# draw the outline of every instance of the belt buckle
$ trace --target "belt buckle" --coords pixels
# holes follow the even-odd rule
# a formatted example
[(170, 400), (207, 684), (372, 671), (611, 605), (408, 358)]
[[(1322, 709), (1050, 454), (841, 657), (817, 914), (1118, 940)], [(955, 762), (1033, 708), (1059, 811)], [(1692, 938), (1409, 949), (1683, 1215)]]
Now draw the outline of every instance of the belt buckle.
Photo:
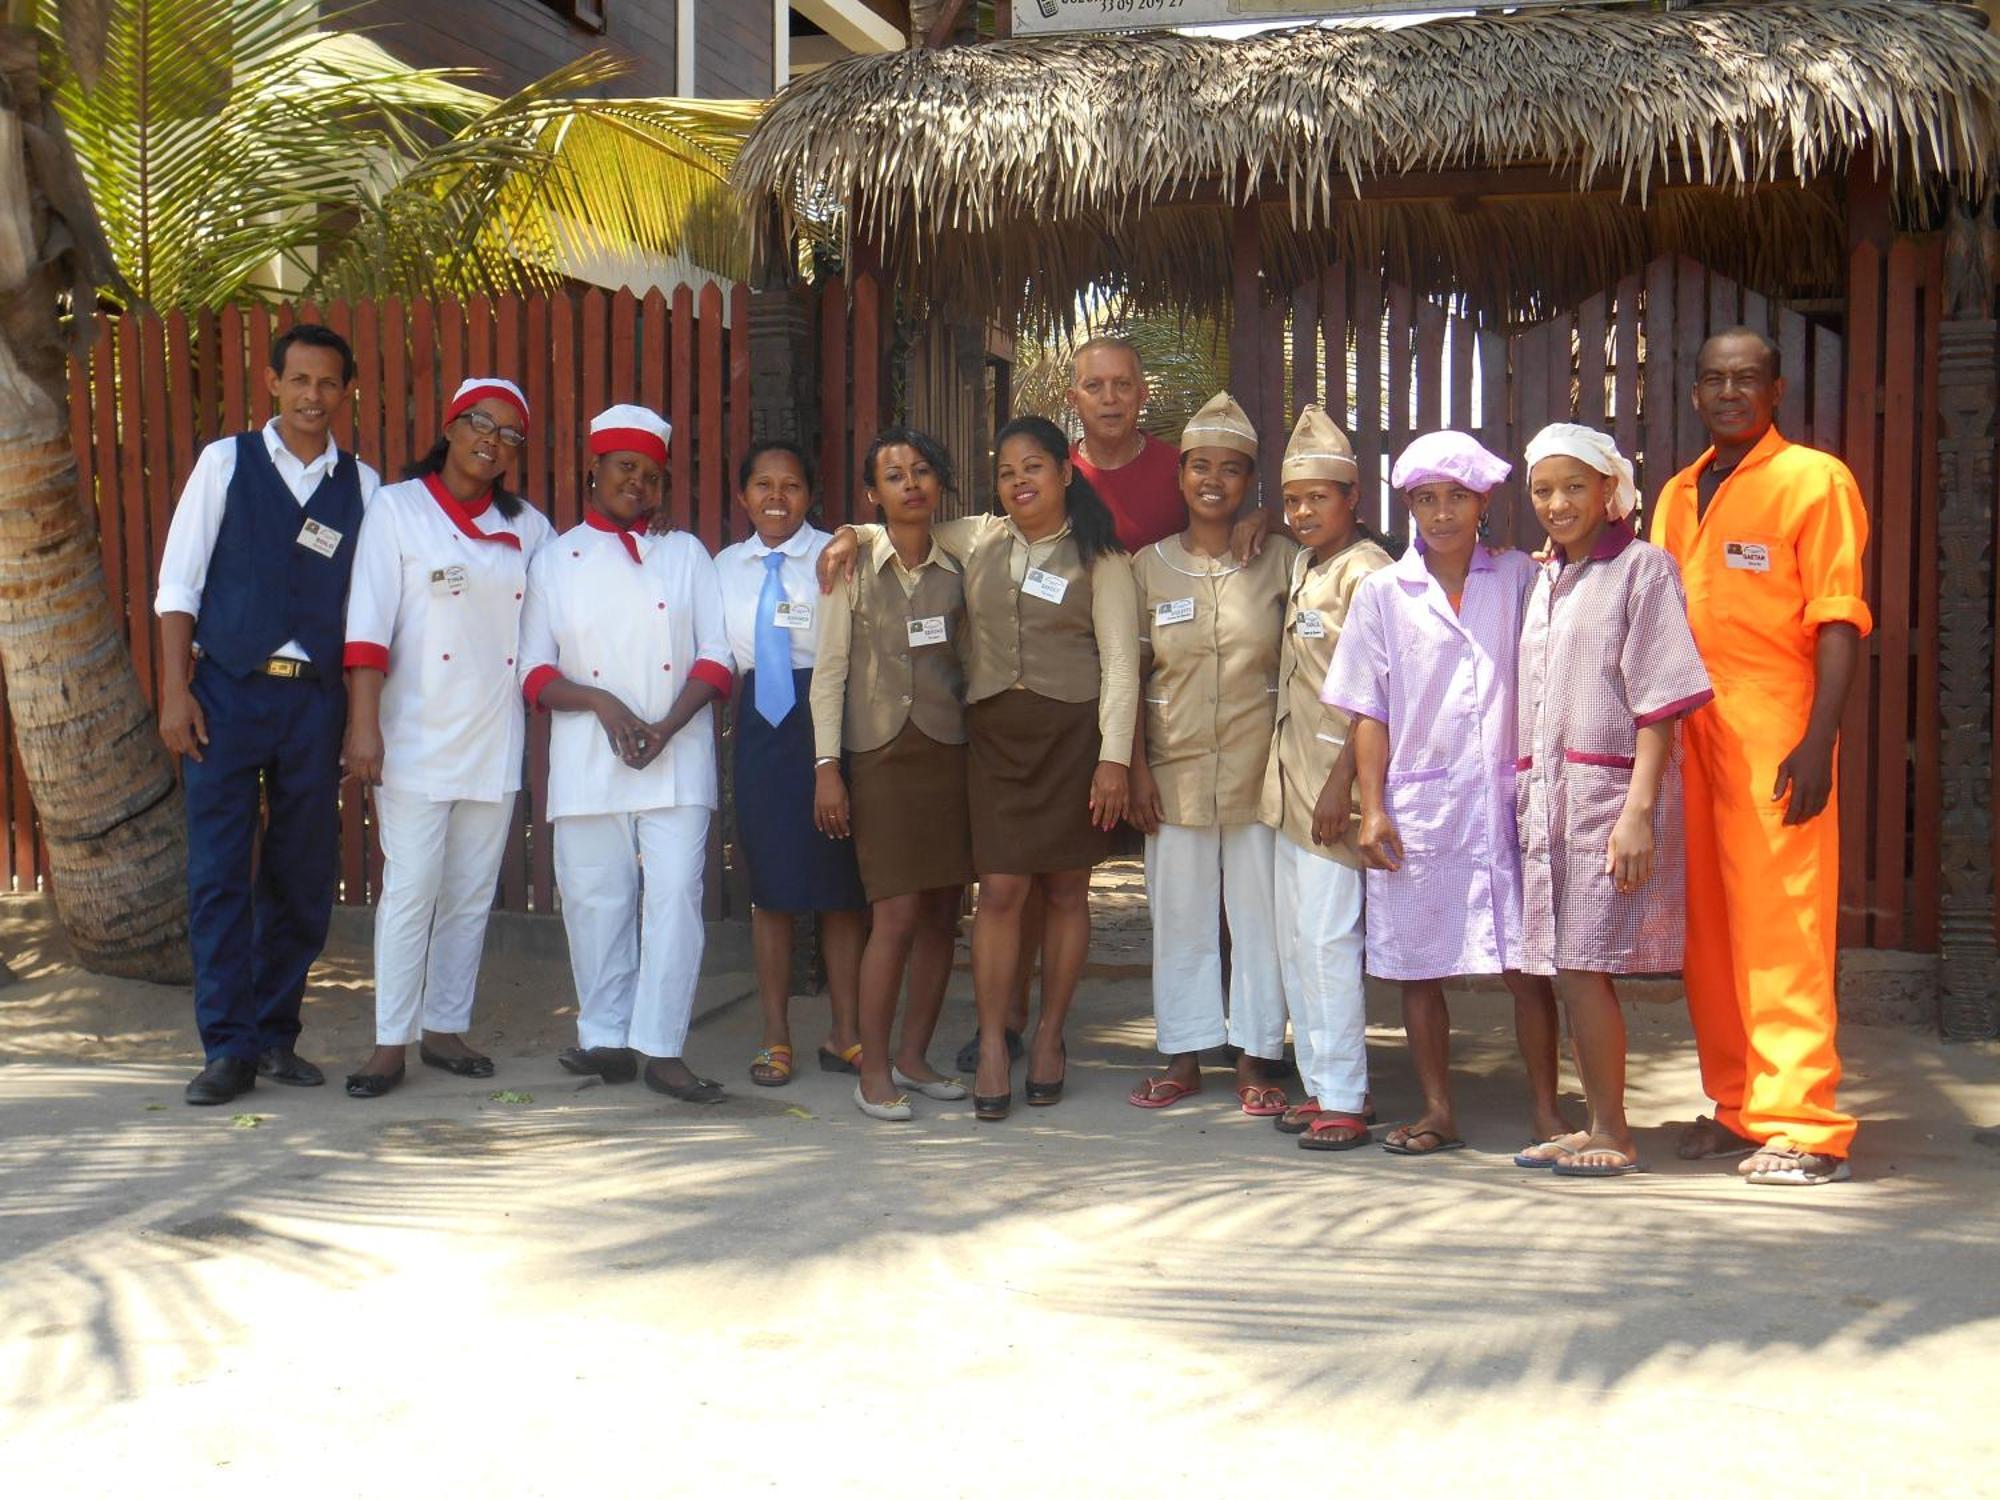
[(266, 675), (282, 679), (295, 679), (301, 676), (303, 664), (293, 659), (273, 657), (267, 661), (265, 669)]

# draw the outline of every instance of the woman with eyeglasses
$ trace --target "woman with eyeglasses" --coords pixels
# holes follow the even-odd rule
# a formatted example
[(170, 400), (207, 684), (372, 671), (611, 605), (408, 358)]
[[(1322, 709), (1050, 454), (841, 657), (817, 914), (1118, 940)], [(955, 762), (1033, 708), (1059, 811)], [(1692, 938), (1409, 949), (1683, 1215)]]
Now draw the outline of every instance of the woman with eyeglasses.
[(528, 564), (554, 531), (544, 515), (504, 487), (503, 477), (527, 437), (529, 408), (519, 388), (504, 379), (480, 376), (463, 382), (447, 407), (441, 436), (399, 483), (382, 489), (367, 509), (360, 531), (348, 606), (345, 654), (350, 709), (341, 763), (348, 779), (371, 788), (384, 866), (375, 919), (376, 1047), (345, 1085), (352, 1098), (378, 1098), (404, 1081), (407, 1045), (418, 1042), (421, 1062), (467, 1079), (492, 1076), (494, 1063), (466, 1043), (487, 917), (521, 779), (525, 715), (515, 668)]

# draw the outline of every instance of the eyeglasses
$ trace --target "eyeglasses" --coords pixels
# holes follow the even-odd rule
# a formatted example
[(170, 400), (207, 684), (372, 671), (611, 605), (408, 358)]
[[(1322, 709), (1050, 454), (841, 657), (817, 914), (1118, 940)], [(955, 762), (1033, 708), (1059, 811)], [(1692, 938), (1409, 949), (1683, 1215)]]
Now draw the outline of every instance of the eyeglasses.
[(518, 448), (527, 442), (527, 434), (518, 428), (500, 425), (486, 414), (475, 409), (461, 413), (461, 419), (467, 422), (478, 436), (485, 437), (497, 436), (502, 443), (511, 448)]

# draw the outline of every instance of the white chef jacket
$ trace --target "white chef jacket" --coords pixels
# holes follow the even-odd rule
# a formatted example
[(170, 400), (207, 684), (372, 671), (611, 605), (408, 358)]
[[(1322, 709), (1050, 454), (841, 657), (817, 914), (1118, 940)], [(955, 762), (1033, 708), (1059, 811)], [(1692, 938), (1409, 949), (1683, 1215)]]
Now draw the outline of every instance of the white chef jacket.
[[(647, 723), (663, 719), (690, 678), (708, 681), (727, 697), (734, 681), (714, 563), (696, 538), (684, 532), (655, 535), (620, 531), (593, 516), (555, 539), (533, 562), (522, 629), (521, 683), (528, 702), (538, 701), (541, 688), (556, 677), (610, 692)], [(718, 798), (713, 707), (705, 704), (646, 768), (634, 770), (617, 757), (594, 713), (554, 713), (545, 816), (551, 819), (685, 806), (717, 807)]]
[[(375, 666), (387, 672), (381, 699), (385, 786), (442, 800), (494, 801), (521, 788), (525, 716), (518, 692), (519, 631), (529, 562), (554, 533), (548, 518), (529, 504), (509, 519), (487, 501), (475, 513), (452, 497), (434, 475), (383, 487), (361, 526), (348, 603), (345, 666)], [(518, 545), (479, 538), (505, 535)]]
[[(199, 616), (207, 571), (226, 508), (227, 494), (236, 466), (236, 439), (232, 436), (204, 446), (172, 512), (160, 565), (155, 615), (176, 612)], [(338, 448), (330, 436), (323, 453), (304, 464), (284, 445), (274, 417), (260, 431), (278, 473), (302, 509), (339, 460)], [(381, 484), (376, 470), (356, 460), (362, 505), (369, 505)], [(305, 661), (309, 655), (297, 641), (287, 641), (273, 654)]]
[(827, 601), (820, 593), (816, 570), (817, 560), (832, 536), (806, 523), (775, 550), (755, 536), (724, 549), (715, 559), (726, 619), (728, 644), (738, 671), (747, 673), (755, 669), (755, 615), (766, 577), (764, 558), (774, 550), (786, 556), (779, 572), (789, 601), (813, 607), (808, 627), (789, 631), (793, 670), (810, 669), (815, 664), (818, 614)]

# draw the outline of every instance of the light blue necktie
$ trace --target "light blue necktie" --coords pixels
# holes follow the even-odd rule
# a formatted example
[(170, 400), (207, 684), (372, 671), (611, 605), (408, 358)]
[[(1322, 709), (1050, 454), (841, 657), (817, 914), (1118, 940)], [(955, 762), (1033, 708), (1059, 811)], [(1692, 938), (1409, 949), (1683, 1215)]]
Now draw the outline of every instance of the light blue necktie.
[(764, 557), (766, 576), (758, 599), (754, 638), (755, 672), (755, 705), (760, 715), (773, 727), (782, 722), (796, 704), (796, 692), (791, 663), (791, 648), (786, 631), (776, 623), (777, 606), (787, 599), (780, 572), (786, 557), (775, 550)]

